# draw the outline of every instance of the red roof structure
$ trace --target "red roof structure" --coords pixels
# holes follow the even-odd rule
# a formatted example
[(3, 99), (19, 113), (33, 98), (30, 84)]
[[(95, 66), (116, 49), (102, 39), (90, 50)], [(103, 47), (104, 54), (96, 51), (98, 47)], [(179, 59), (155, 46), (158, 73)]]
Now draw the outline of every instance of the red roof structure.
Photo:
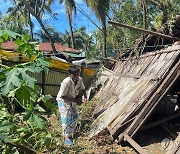
[[(80, 53), (80, 51), (72, 48), (70, 48), (66, 46), (64, 46), (58, 43), (54, 43), (55, 47), (57, 52), (67, 52), (76, 53)], [(40, 42), (39, 45), (39, 50), (43, 52), (51, 52), (52, 50), (51, 44), (49, 43), (44, 42)], [(16, 50), (18, 46), (12, 41), (7, 41), (9, 42), (4, 42), (2, 43), (2, 47), (3, 49), (12, 50)]]
[(13, 41), (9, 41), (7, 42), (3, 42), (1, 46), (2, 49), (12, 50), (16, 50), (18, 47)]

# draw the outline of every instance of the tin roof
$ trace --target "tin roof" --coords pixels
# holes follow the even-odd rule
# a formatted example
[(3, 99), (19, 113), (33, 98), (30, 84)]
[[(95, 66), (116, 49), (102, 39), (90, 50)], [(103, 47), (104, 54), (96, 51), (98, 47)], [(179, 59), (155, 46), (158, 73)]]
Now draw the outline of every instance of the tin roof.
[[(62, 45), (58, 43), (54, 43), (55, 47), (57, 51), (57, 52), (61, 52), (59, 51), (64, 52), (79, 53), (80, 53), (80, 51), (66, 46)], [(40, 42), (39, 45), (39, 50), (45, 52), (51, 52), (52, 50), (51, 44), (46, 42)], [(2, 43), (2, 47), (3, 49), (16, 50), (18, 46), (12, 41), (7, 41), (9, 42), (4, 42)]]

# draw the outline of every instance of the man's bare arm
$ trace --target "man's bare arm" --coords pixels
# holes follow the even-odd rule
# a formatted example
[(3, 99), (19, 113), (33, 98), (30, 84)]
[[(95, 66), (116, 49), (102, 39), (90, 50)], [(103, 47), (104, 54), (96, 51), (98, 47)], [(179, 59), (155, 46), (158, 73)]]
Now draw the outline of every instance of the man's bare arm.
[(83, 103), (80, 99), (72, 98), (71, 98), (67, 96), (61, 96), (61, 98), (71, 102), (75, 102), (76, 104), (81, 105)]

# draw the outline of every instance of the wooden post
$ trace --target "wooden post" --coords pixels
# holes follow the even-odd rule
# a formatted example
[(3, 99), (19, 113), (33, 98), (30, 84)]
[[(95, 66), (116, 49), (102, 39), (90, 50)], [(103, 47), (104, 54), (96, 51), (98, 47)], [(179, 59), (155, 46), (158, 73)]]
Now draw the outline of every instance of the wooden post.
[(44, 96), (45, 92), (45, 72), (46, 71), (42, 70), (42, 93)]
[(138, 153), (142, 154), (146, 154), (146, 153), (142, 147), (134, 141), (131, 137), (126, 134), (124, 134), (124, 138), (136, 149)]

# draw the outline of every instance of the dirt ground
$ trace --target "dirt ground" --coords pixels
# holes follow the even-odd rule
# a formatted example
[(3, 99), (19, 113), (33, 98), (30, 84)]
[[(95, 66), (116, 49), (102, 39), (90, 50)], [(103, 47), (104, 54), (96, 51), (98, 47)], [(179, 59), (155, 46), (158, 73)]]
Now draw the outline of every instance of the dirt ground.
[[(70, 154), (80, 154), (78, 153), (87, 154), (135, 154), (137, 153), (128, 143), (124, 142), (120, 145), (113, 143), (108, 142), (103, 136), (100, 136), (99, 140), (91, 139), (90, 141), (87, 136), (87, 131), (83, 132), (77, 131), (75, 137), (73, 141), (73, 146), (69, 147), (65, 147), (62, 140), (63, 140), (60, 123), (59, 121), (59, 117), (55, 116), (50, 116), (49, 119), (50, 126), (55, 133), (56, 134), (60, 134), (55, 136), (60, 138), (59, 139), (60, 143), (58, 144), (62, 146), (57, 147), (47, 154), (51, 153), (55, 154), (53, 153), (59, 154), (57, 153)], [(165, 154), (166, 146), (170, 143), (171, 139), (170, 135), (160, 126), (141, 131), (137, 134), (134, 140), (148, 153), (146, 154)], [(180, 119), (178, 118), (168, 123), (168, 125), (175, 128), (173, 131), (176, 133), (180, 130)], [(164, 141), (169, 141), (165, 143)]]

